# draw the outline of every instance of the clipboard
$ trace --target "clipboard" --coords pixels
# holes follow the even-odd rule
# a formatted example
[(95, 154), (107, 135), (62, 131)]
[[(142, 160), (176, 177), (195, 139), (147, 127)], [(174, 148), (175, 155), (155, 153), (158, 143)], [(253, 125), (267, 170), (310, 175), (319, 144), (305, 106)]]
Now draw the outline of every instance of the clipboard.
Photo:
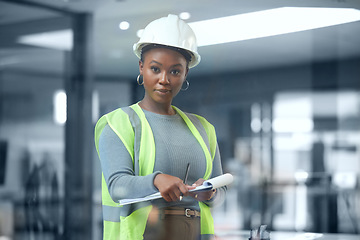
[[(195, 189), (188, 191), (190, 192), (194, 192), (207, 191), (225, 186), (231, 184), (233, 181), (233, 177), (230, 173), (226, 173), (226, 174), (221, 175), (211, 179), (204, 181), (202, 185), (197, 187)], [(119, 205), (122, 206), (135, 203), (153, 200), (157, 199), (162, 198), (160, 192), (156, 192), (156, 193), (143, 197), (139, 198), (125, 199), (119, 200)]]

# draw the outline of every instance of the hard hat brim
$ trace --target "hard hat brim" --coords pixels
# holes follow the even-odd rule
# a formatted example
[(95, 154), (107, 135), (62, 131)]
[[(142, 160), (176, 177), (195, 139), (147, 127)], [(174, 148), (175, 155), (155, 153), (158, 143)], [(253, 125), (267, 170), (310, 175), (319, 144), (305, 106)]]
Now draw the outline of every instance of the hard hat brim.
[[(201, 56), (196, 52), (192, 51), (188, 49), (181, 48), (177, 46), (166, 45), (162, 44), (156, 44), (161, 46), (162, 45), (177, 48), (182, 49), (188, 52), (192, 57), (190, 62), (189, 63), (189, 68), (192, 68), (196, 66), (200, 63), (201, 59)], [(147, 42), (149, 43), (143, 42), (138, 42), (133, 45), (133, 50), (136, 56), (140, 59), (141, 59), (141, 55), (142, 49), (143, 48), (146, 46), (155, 43)]]

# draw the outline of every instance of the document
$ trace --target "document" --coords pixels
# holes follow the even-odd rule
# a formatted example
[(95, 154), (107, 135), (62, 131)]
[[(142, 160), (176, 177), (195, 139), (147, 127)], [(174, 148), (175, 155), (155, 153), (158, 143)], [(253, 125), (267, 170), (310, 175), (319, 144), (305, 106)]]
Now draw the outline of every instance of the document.
[[(197, 187), (195, 189), (188, 191), (190, 192), (207, 191), (225, 186), (231, 184), (233, 181), (233, 177), (230, 173), (226, 173), (226, 174), (221, 175), (211, 179), (204, 181), (202, 185)], [(152, 200), (162, 198), (160, 192), (158, 192), (144, 197), (139, 198), (127, 199), (125, 199), (119, 200), (119, 205), (121, 206), (129, 204)]]

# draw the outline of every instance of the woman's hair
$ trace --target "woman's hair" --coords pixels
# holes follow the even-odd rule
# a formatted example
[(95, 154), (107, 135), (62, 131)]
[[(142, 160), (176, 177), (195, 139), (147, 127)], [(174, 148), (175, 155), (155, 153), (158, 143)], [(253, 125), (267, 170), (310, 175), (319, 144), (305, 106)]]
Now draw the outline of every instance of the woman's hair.
[(165, 45), (157, 44), (149, 44), (145, 46), (141, 49), (141, 55), (140, 59), (143, 63), (143, 56), (145, 52), (155, 48), (165, 48), (170, 49), (174, 51), (178, 52), (183, 55), (187, 62), (188, 65), (192, 58), (192, 54), (190, 53), (186, 50), (179, 48)]

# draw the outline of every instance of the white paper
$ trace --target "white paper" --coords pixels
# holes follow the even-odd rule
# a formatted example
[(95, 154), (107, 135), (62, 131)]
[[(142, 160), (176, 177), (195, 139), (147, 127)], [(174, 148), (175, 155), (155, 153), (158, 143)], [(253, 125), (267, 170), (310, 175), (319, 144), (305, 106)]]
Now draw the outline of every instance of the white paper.
[[(233, 177), (230, 173), (226, 173), (226, 174), (221, 175), (217, 177), (210, 179), (204, 182), (203, 185), (212, 186), (212, 189), (220, 188), (220, 187), (231, 184), (233, 181)], [(201, 187), (200, 185), (199, 187)]]
[[(203, 185), (199, 186), (194, 189), (188, 192), (206, 191), (218, 188), (231, 184), (233, 180), (233, 176), (231, 174), (227, 173), (217, 177), (204, 181)], [(134, 203), (152, 200), (161, 198), (162, 197), (159, 191), (158, 192), (141, 198), (125, 199), (119, 200), (119, 205), (121, 206)]]

